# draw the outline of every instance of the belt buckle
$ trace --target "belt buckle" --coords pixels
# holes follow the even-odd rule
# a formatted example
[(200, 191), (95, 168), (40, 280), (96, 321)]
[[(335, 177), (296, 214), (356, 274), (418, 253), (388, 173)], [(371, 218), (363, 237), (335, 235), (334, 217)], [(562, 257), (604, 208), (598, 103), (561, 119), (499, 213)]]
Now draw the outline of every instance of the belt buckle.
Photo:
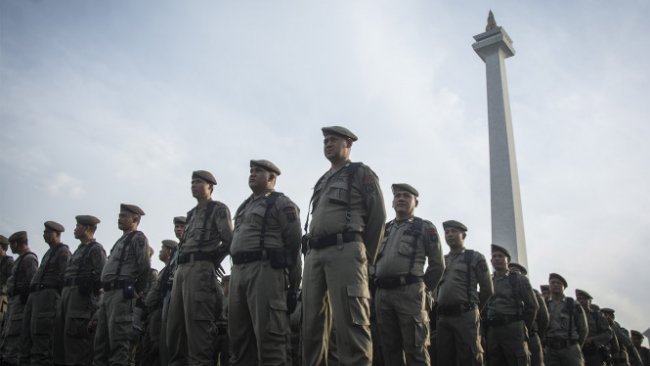
[(399, 284), (403, 286), (407, 284), (406, 281), (406, 276), (400, 276), (399, 279)]

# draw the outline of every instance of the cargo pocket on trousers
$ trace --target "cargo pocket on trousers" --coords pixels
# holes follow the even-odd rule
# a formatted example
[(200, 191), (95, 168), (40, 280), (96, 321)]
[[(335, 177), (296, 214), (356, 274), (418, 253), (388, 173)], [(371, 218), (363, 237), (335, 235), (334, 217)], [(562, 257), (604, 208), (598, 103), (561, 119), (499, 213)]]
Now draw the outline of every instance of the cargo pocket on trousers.
[(420, 348), (424, 346), (428, 346), (429, 344), (428, 318), (423, 311), (421, 314), (413, 316), (414, 322), (414, 341), (413, 346), (416, 348)]
[(89, 337), (87, 327), (90, 320), (90, 313), (84, 312), (69, 312), (69, 314), (65, 326), (65, 332), (68, 336), (81, 339)]
[(114, 325), (108, 324), (109, 327), (113, 326), (114, 331), (112, 332), (117, 340), (121, 340), (128, 339), (132, 336), (133, 332), (133, 314), (131, 313), (117, 316), (116, 315), (113, 321)]
[(193, 308), (191, 310), (192, 316), (192, 320), (197, 321), (206, 321), (215, 322), (215, 315), (217, 299), (217, 292), (211, 292), (199, 291), (194, 294)]
[(368, 286), (364, 284), (347, 285), (347, 291), (351, 320), (353, 324), (363, 326), (370, 326), (369, 316), (370, 318), (369, 300), (370, 296)]
[(279, 335), (283, 336), (287, 333), (288, 329), (288, 325), (287, 306), (285, 301), (279, 300), (272, 300), (269, 304), (269, 319), (267, 325), (267, 333), (274, 335)]
[(55, 312), (49, 312), (45, 313), (37, 314), (37, 319), (36, 324), (32, 324), (34, 334), (51, 334), (54, 329), (54, 321), (56, 314)]
[(18, 336), (20, 335), (22, 331), (23, 321), (23, 316), (22, 311), (21, 313), (11, 317), (11, 320), (7, 330), (6, 336), (9, 337)]

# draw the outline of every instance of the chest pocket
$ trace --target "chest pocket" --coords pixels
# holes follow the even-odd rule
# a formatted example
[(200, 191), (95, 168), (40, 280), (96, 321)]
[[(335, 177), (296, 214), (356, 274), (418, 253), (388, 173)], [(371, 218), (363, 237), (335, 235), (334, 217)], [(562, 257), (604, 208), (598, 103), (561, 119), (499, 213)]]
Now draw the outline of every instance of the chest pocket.
[(252, 226), (256, 228), (261, 228), (263, 223), (266, 210), (266, 205), (256, 205), (244, 219), (248, 223)]
[(558, 323), (561, 329), (568, 329), (569, 327), (570, 318), (570, 314), (563, 308), (559, 315), (558, 319)]
[(398, 253), (403, 256), (410, 258), (415, 255), (416, 248), (418, 236), (416, 232), (410, 230), (406, 230), (402, 236), (398, 249)]
[(348, 189), (347, 177), (337, 177), (337, 180), (332, 183), (329, 187), (327, 193), (327, 198), (330, 203), (336, 205), (347, 206), (349, 192)]

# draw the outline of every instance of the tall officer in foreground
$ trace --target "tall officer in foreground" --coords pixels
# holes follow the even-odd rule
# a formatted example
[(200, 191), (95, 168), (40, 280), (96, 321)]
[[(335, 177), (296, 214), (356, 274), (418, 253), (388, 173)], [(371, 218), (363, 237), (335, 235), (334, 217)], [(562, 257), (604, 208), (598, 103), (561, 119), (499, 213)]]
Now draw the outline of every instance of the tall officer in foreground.
[[(384, 239), (379, 249), (374, 269), (376, 292), (374, 297), (379, 331), (379, 339), (374, 339), (375, 342), (380, 341), (385, 365), (429, 365), (430, 361), (427, 349), (429, 344), (429, 319), (427, 309), (425, 288), (432, 290), (436, 288), (444, 270), (444, 261), (437, 230), (433, 224), (414, 215), (418, 200), (419, 193), (415, 188), (407, 184), (392, 184), (393, 198), (392, 205), (397, 217), (386, 224)], [(428, 258), (428, 265), (426, 273), (423, 269)]]
[(277, 178), (281, 173), (279, 167), (267, 160), (251, 160), (248, 184), (253, 194), (243, 202), (235, 214), (235, 227), (230, 252), (233, 261), (228, 300), (228, 330), (230, 346), (230, 359), (232, 365), (286, 365), (288, 358), (290, 329), (288, 315), (296, 305), (296, 294), (300, 281), (301, 264), (300, 259), (301, 230), (298, 207), (286, 196), (274, 190)]
[(97, 314), (98, 320), (94, 343), (95, 351), (94, 364), (99, 366), (108, 365), (128, 365), (130, 360), (130, 349), (134, 331), (133, 325), (135, 301), (140, 298), (146, 286), (150, 267), (149, 247), (147, 238), (141, 231), (137, 231), (141, 216), (145, 214), (138, 206), (130, 204), (121, 204), (118, 222), (119, 229), (123, 231), (123, 235), (119, 238), (112, 248), (101, 274), (102, 285), (104, 292)]
[(24, 332), (26, 337), (22, 350), (21, 365), (28, 359), (32, 365), (51, 365), (53, 358), (53, 338), (56, 310), (60, 297), (60, 292), (63, 287), (64, 275), (70, 255), (69, 247), (61, 242), (61, 233), (65, 231), (62, 225), (53, 221), (46, 221), (44, 230), (43, 237), (49, 248), (45, 254), (39, 267), (30, 284), (30, 295), (24, 311)]
[[(450, 248), (450, 252), (445, 257), (446, 267), (441, 281), (438, 287), (437, 300), (438, 319), (437, 324), (437, 366), (467, 366), (474, 365), (479, 366), (483, 364), (483, 350), (480, 343), (479, 332), (479, 314), (489, 299), (494, 293), (493, 285), (485, 258), (481, 253), (465, 248), (464, 241), (466, 237), (467, 227), (463, 224), (454, 220), (444, 221), (445, 239)], [(477, 292), (477, 284), (481, 290)]]
[(23, 329), (24, 310), (29, 296), (30, 284), (32, 279), (38, 268), (38, 260), (37, 255), (30, 251), (27, 233), (24, 231), (20, 231), (11, 235), (9, 240), (12, 253), (20, 255), (12, 267), (11, 275), (7, 281), (7, 289), (9, 300), (8, 310), (5, 321), (2, 343), (0, 346), (0, 358), (4, 365), (18, 365), (19, 361), (22, 342), (21, 336)]
[(229, 209), (225, 204), (211, 199), (213, 188), (217, 183), (213, 175), (209, 172), (201, 170), (192, 173), (191, 190), (193, 196), (197, 201), (197, 206), (188, 212), (184, 240), (178, 251), (177, 268), (174, 274), (173, 285), (169, 308), (167, 328), (167, 343), (170, 355), (170, 365), (214, 365), (215, 352), (214, 345), (217, 337), (215, 323), (222, 311), (223, 293), (220, 285), (217, 280), (216, 272), (222, 260), (227, 256), (232, 238), (232, 226)]
[(306, 238), (307, 242), (302, 292), (303, 310), (303, 365), (320, 365), (326, 363), (332, 316), (336, 324), (338, 355), (341, 363), (351, 365), (370, 365), (372, 361), (372, 345), (369, 320), (370, 316), (368, 278), (368, 265), (373, 264), (377, 249), (382, 237), (386, 216), (383, 199), (377, 176), (370, 168), (361, 163), (353, 163), (349, 160), (352, 144), (358, 138), (346, 128), (335, 126), (322, 128), (324, 155), (331, 164), (330, 168), (316, 183), (311, 202), (313, 220)]
[(530, 365), (530, 359), (528, 345), (528, 329), (532, 328), (539, 305), (537, 299), (527, 278), (519, 273), (509, 271), (508, 266), (511, 256), (508, 250), (492, 243), (491, 250), (491, 263), (494, 269), (494, 273), (492, 277), (495, 292), (493, 297), (488, 300), (484, 318), (485, 329), (481, 331), (486, 335), (487, 355), (487, 364), (491, 366), (525, 366)]
[(88, 325), (98, 306), (98, 297), (101, 287), (100, 276), (106, 261), (106, 254), (102, 245), (93, 238), (100, 220), (94, 216), (86, 215), (80, 215), (75, 217), (77, 222), (74, 232), (75, 238), (79, 240), (80, 244), (69, 259), (64, 276), (64, 285), (56, 315), (54, 343), (54, 363), (58, 365), (91, 365), (93, 357), (93, 342), (92, 335), (88, 331)]
[(551, 299), (547, 304), (549, 311), (549, 327), (546, 334), (545, 351), (545, 362), (547, 366), (584, 366), (584, 360), (581, 347), (587, 337), (588, 331), (587, 321), (582, 307), (573, 298), (564, 296), (564, 291), (568, 284), (566, 280), (560, 275), (552, 272), (549, 276), (549, 286)]

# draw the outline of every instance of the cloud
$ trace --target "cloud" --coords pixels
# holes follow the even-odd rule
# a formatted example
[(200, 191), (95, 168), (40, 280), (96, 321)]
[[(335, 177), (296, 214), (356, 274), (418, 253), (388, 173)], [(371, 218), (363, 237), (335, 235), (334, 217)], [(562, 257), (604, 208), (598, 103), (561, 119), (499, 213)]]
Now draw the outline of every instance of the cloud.
[(60, 172), (55, 175), (53, 179), (44, 182), (45, 188), (49, 193), (51, 195), (57, 197), (82, 198), (86, 193), (82, 181), (74, 177), (62, 172)]

